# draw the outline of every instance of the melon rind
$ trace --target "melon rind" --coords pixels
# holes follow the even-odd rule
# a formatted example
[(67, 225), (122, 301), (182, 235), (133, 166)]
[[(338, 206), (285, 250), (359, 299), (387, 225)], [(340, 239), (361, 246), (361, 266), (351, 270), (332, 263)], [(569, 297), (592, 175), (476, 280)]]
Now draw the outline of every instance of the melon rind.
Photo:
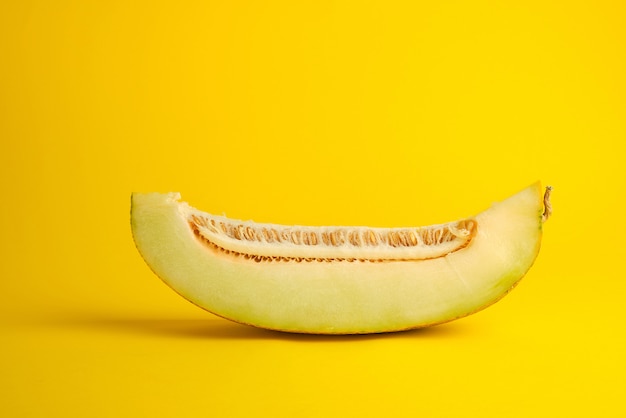
[(467, 247), (441, 257), (427, 260), (371, 262), (299, 262), (295, 261), (261, 262), (223, 255), (211, 250), (194, 235), (187, 218), (190, 210), (197, 211), (181, 201), (178, 193), (133, 193), (131, 200), (131, 226), (137, 248), (154, 273), (179, 294), (193, 303), (219, 316), (238, 322), (264, 328), (291, 332), (325, 334), (354, 334), (387, 332), (418, 328), (454, 320), (478, 311), (500, 299), (522, 278), (532, 265), (539, 251), (542, 232), (542, 186), (537, 182), (509, 198), (496, 204), (474, 217), (478, 224), (476, 235)]

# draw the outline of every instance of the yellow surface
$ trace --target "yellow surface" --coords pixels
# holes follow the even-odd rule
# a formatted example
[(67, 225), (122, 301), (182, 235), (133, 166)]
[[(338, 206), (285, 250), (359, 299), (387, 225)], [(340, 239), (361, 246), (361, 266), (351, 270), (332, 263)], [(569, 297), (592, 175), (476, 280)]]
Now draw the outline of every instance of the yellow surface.
[[(620, 417), (626, 415), (623, 397), (626, 369), (624, 246), (626, 103), (626, 9), (622, 2), (387, 2), (293, 1), (209, 2), (64, 1), (4, 1), (0, 7), (0, 153), (2, 263), (0, 267), (0, 417), (137, 417), (141, 416), (280, 417), (360, 416), (409, 417)], [(204, 312), (180, 298), (153, 275), (135, 250), (129, 230), (130, 191), (180, 191), (191, 204), (215, 213), (264, 222), (323, 224), (415, 225), (446, 221), (473, 214), (539, 179), (553, 185), (555, 214), (546, 226), (543, 249), (533, 269), (511, 295), (481, 313), (453, 323), (421, 331), (366, 337), (318, 337), (278, 334), (232, 324)]]

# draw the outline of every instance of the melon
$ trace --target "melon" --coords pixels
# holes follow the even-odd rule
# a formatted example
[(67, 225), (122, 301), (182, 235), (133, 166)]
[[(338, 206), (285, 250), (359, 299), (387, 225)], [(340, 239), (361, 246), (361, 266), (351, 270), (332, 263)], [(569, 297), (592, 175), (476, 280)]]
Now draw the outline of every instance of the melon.
[(551, 213), (549, 186), (543, 194), (542, 186), (537, 182), (474, 216), (448, 223), (427, 226), (386, 228), (339, 226), (291, 226), (232, 219), (203, 212), (182, 201), (179, 193), (131, 193), (131, 226), (136, 247), (147, 264), (161, 280), (190, 302), (218, 316), (240, 323), (268, 329), (299, 333), (332, 334), (359, 334), (398, 331), (440, 324), (472, 314), (498, 301), (512, 289), (531, 267), (539, 252), (543, 225)]

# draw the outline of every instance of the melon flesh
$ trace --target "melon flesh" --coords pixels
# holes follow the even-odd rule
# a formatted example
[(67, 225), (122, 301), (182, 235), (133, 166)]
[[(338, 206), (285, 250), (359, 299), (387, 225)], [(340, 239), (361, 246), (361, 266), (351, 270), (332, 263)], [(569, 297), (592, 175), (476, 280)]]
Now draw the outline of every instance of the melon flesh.
[(181, 201), (178, 193), (133, 193), (131, 200), (131, 225), (136, 246), (151, 269), (169, 286), (189, 301), (217, 315), (238, 322), (264, 328), (298, 333), (345, 334), (388, 332), (423, 327), (453, 320), (473, 313), (497, 301), (513, 288), (533, 264), (540, 248), (543, 206), (541, 185), (536, 183), (473, 217), (458, 222), (421, 228), (290, 227), (232, 220), (204, 213)]

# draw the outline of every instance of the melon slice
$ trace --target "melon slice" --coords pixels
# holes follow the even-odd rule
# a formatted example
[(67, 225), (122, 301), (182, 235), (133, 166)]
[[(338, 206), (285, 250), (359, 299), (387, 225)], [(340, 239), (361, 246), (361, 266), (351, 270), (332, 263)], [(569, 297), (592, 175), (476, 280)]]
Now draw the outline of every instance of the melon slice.
[(333, 334), (379, 333), (424, 327), (457, 319), (478, 311), (497, 301), (510, 291), (531, 267), (539, 251), (543, 224), (551, 212), (548, 187), (543, 197), (540, 184), (536, 183), (473, 217), (449, 223), (424, 227), (393, 228), (288, 226), (235, 220), (202, 212), (181, 201), (178, 193), (133, 193), (131, 200), (131, 226), (136, 246), (151, 269), (169, 286), (189, 301), (219, 316), (241, 323), (269, 329), (302, 333)]

